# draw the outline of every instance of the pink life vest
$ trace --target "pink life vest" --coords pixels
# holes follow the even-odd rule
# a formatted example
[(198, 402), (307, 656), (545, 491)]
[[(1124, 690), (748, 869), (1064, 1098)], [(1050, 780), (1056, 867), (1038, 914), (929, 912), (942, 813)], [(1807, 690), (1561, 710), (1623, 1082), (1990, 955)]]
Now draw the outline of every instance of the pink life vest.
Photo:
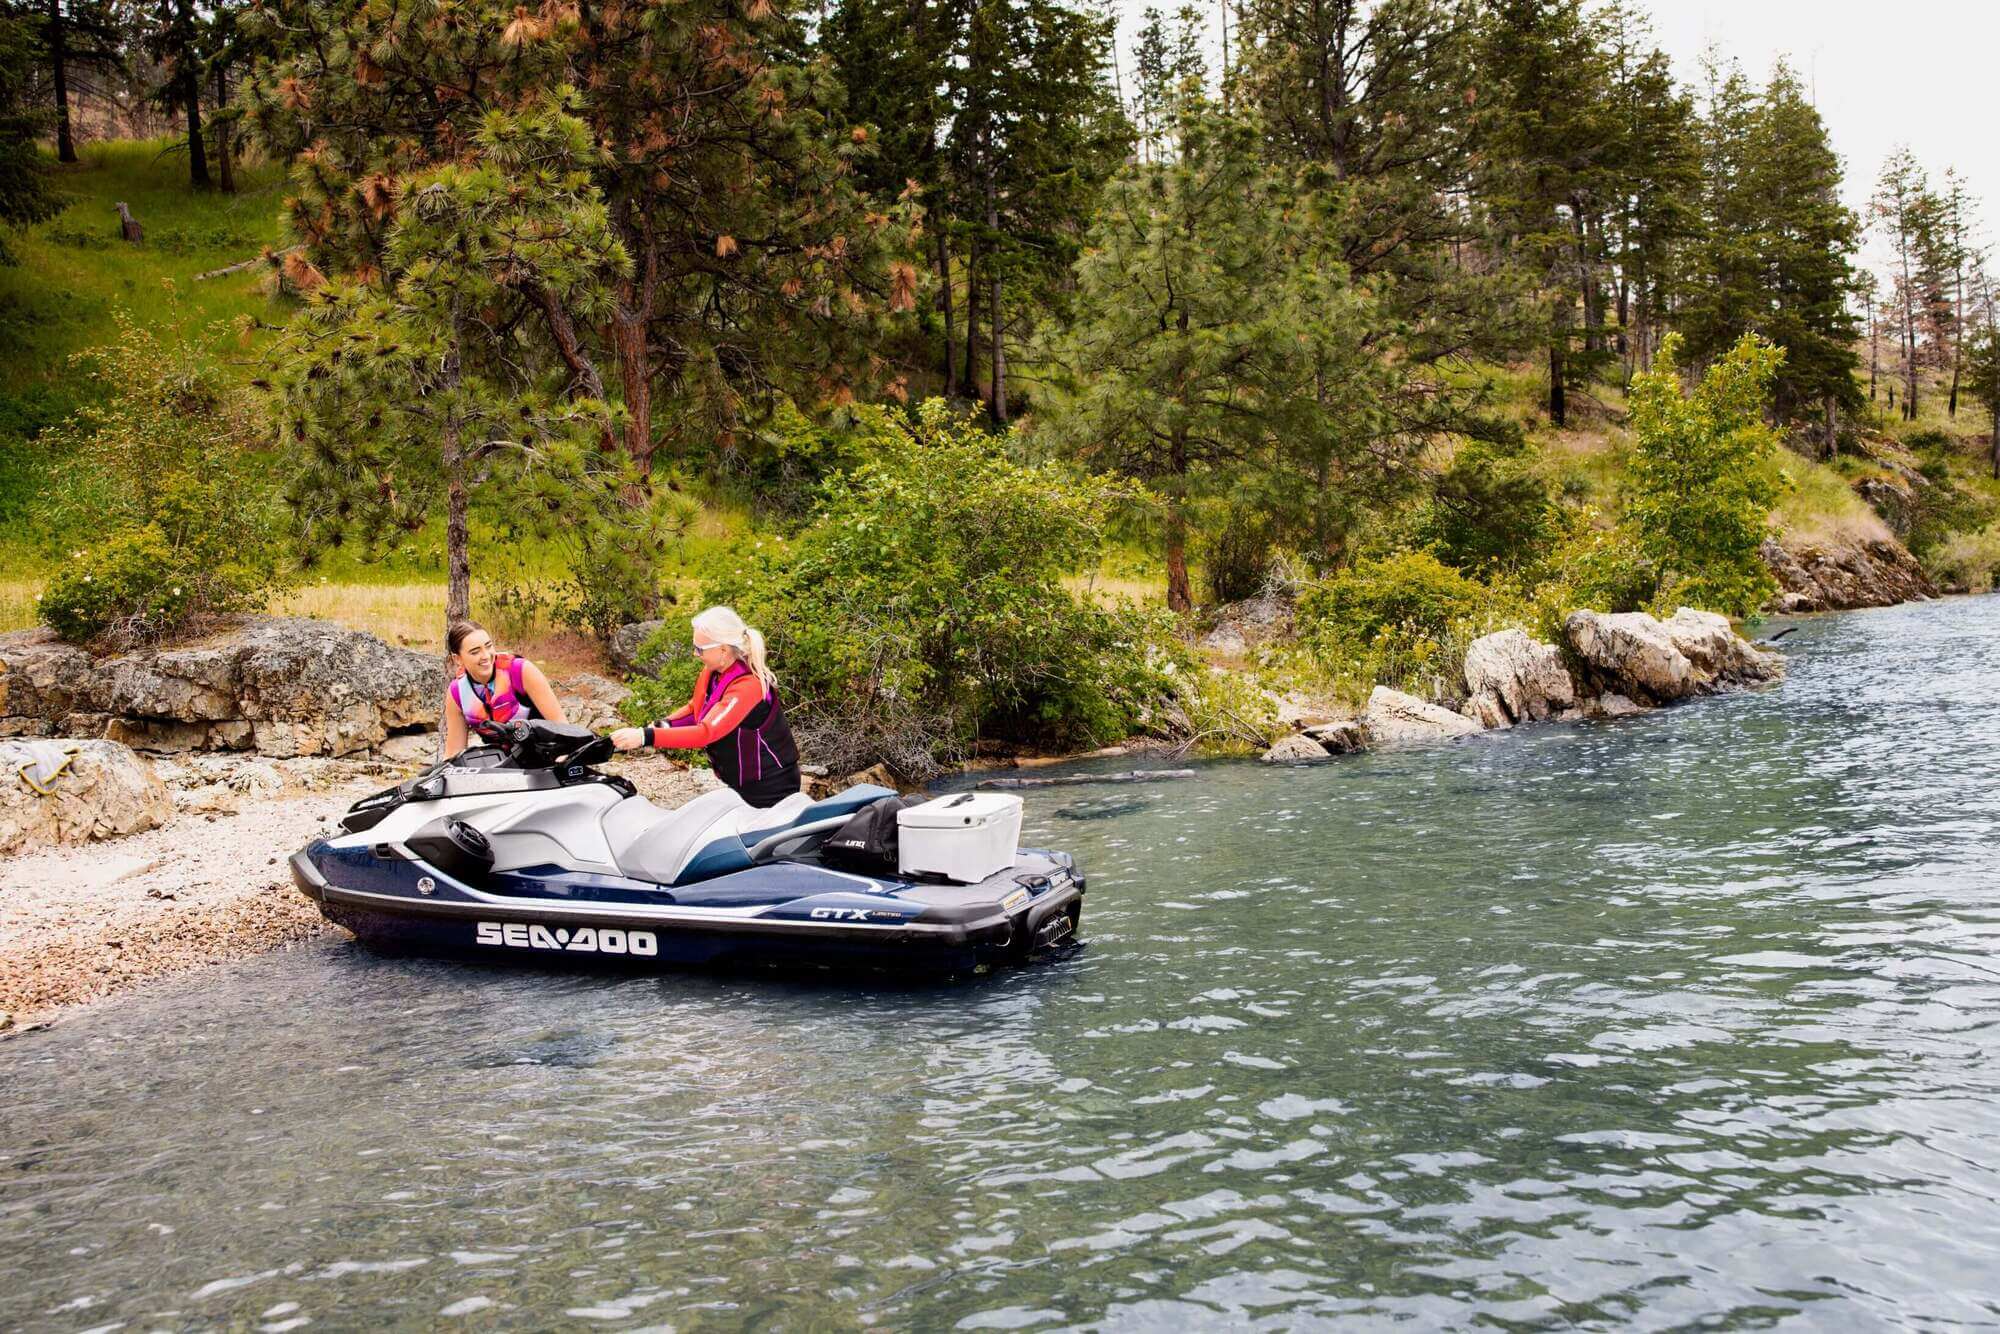
[(492, 677), (483, 685), (475, 684), (467, 674), (462, 673), (450, 684), (450, 696), (456, 700), (468, 724), (481, 720), (503, 723), (517, 717), (533, 716), (532, 702), (526, 697), (522, 681), (524, 659), (511, 655), (496, 655)]

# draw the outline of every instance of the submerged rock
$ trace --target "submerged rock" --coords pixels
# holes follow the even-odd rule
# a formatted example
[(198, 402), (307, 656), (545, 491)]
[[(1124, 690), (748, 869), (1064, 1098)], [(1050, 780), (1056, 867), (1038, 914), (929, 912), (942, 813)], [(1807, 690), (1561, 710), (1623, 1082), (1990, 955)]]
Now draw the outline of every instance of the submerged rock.
[(1308, 762), (1330, 758), (1330, 752), (1315, 739), (1303, 733), (1294, 733), (1280, 739), (1261, 756), (1261, 762), (1272, 764)]
[(104, 740), (0, 741), (0, 854), (12, 854), (32, 845), (78, 843), (154, 829), (172, 817), (175, 806), (166, 787), (147, 761), (124, 745)]
[(1478, 723), (1446, 708), (1382, 686), (1376, 686), (1358, 722), (1370, 745), (1376, 748), (1427, 744), (1473, 734), (1482, 730)]
[(1468, 647), (1463, 673), (1470, 696), (1467, 713), (1489, 727), (1504, 726), (1511, 722), (1546, 720), (1576, 703), (1575, 689), (1560, 649), (1532, 639), (1521, 629), (1510, 629), (1481, 637)]

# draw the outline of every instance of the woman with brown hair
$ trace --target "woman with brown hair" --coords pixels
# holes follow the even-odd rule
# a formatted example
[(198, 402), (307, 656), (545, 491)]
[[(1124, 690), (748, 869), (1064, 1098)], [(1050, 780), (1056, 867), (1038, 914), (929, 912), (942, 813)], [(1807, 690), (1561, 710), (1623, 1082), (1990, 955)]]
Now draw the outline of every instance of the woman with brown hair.
[(526, 658), (497, 652), (491, 635), (474, 621), (454, 621), (447, 631), (447, 651), (457, 674), (448, 686), (444, 705), (445, 759), (453, 758), (468, 747), (472, 723), (539, 717), (557, 723), (568, 722), (561, 705), (544, 673)]

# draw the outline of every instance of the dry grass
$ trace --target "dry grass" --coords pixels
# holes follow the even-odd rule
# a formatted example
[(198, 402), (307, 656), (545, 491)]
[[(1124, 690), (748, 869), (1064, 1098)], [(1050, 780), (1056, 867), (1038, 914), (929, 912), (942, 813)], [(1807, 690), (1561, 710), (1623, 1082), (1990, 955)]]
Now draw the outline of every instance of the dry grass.
[(1777, 466), (1791, 481), (1791, 489), (1781, 498), (1772, 516), (1781, 536), (1795, 542), (1835, 545), (1892, 538), (1893, 534), (1879, 515), (1833, 470), (1781, 450)]

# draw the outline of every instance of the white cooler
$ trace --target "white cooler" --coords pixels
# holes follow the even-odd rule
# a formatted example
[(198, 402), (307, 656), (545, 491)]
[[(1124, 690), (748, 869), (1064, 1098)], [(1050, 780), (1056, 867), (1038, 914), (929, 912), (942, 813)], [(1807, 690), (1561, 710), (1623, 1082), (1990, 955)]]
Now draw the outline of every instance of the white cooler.
[(933, 800), (898, 811), (899, 869), (905, 877), (939, 877), (960, 883), (976, 883), (1016, 864), (1023, 806), (1020, 796), (1004, 793), (964, 793)]

